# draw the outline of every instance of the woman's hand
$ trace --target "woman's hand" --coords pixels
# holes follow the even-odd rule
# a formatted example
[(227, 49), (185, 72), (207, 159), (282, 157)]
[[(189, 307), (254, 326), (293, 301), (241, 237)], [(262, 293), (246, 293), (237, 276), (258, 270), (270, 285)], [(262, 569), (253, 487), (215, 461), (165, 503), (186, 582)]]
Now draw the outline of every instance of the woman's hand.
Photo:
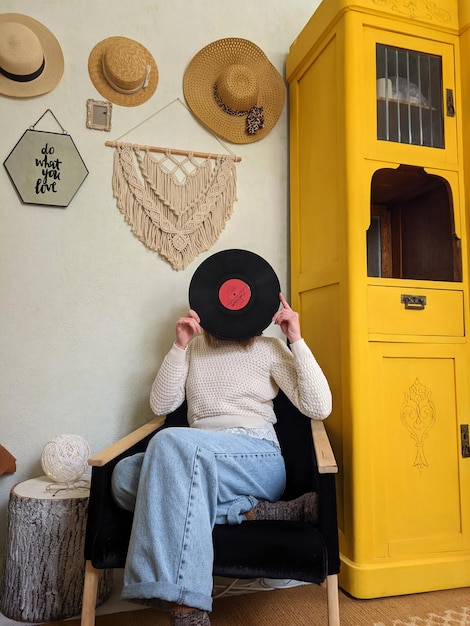
[(289, 340), (292, 343), (301, 339), (300, 323), (298, 313), (291, 308), (281, 292), (279, 297), (282, 307), (273, 317), (273, 323), (279, 326), (284, 334)]
[(201, 333), (200, 320), (199, 316), (194, 310), (190, 309), (186, 316), (179, 318), (176, 325), (176, 339), (175, 343), (177, 347), (184, 350), (193, 337)]

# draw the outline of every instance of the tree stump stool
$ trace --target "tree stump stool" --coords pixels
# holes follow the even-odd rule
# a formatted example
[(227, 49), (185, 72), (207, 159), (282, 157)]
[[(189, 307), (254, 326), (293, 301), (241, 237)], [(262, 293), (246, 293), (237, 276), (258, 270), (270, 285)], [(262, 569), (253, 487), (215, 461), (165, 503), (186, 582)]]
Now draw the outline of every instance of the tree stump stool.
[[(11, 491), (8, 508), (7, 552), (0, 594), (0, 611), (7, 617), (16, 621), (33, 623), (57, 621), (79, 615), (81, 611), (85, 567), (84, 542), (88, 507), (89, 487), (59, 490), (61, 485), (52, 484), (48, 477), (44, 476), (17, 484)], [(110, 597), (112, 589), (112, 570), (101, 570), (99, 579), (97, 607)]]

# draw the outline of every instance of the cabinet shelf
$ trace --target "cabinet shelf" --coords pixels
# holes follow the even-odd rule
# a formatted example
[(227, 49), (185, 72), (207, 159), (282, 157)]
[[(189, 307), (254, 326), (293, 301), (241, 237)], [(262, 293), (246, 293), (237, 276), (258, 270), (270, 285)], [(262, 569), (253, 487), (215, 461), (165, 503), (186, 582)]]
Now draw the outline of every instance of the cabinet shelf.
[(435, 107), (430, 106), (412, 102), (405, 100), (399, 99), (392, 97), (384, 98), (386, 97), (377, 96), (377, 101), (380, 102), (398, 103), (402, 106), (408, 107), (409, 106), (415, 109), (420, 109), (432, 111), (436, 111), (439, 110)]

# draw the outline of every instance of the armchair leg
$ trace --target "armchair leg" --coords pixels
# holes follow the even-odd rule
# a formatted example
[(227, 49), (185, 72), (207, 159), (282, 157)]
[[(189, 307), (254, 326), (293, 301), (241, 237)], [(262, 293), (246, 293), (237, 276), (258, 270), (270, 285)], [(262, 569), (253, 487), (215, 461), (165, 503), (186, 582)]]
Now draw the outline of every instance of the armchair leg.
[(99, 570), (93, 567), (91, 561), (86, 561), (82, 606), (81, 621), (81, 626), (94, 626), (95, 622), (95, 616), (99, 575)]
[(328, 616), (328, 626), (340, 626), (339, 607), (339, 598), (338, 575), (334, 574), (327, 577), (327, 594)]

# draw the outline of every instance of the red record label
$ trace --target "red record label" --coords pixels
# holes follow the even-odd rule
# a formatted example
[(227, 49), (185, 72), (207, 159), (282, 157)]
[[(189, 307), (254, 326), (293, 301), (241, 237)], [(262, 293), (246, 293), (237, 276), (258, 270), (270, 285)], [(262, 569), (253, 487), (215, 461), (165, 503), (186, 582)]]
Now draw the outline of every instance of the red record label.
[(243, 309), (249, 302), (251, 297), (251, 290), (248, 284), (242, 280), (237, 278), (233, 278), (225, 281), (221, 286), (219, 290), (219, 301), (227, 310), (236, 311)]

